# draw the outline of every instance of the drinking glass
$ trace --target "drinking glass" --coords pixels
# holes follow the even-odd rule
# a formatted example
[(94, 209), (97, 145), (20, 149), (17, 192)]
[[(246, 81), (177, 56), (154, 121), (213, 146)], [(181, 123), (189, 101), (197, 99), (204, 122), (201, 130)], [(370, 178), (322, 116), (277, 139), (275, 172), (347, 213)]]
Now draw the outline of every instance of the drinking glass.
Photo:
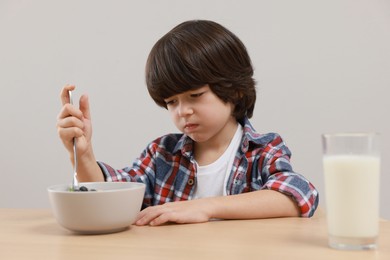
[(328, 241), (330, 247), (338, 249), (355, 250), (373, 249), (377, 248), (377, 243), (379, 224), (379, 203), (380, 159), (379, 134), (375, 133), (335, 133), (335, 134), (322, 134), (323, 158), (323, 165), (325, 185), (325, 193), (327, 217)]

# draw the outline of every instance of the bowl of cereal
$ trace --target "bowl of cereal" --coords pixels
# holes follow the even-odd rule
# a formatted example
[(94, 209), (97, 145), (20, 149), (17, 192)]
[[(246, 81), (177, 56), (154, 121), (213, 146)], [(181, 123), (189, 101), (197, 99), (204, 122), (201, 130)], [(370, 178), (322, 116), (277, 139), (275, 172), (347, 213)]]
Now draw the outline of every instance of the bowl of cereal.
[(61, 226), (74, 232), (88, 234), (111, 233), (126, 230), (135, 220), (138, 213), (140, 212), (145, 191), (145, 184), (133, 182), (89, 182), (87, 183), (79, 183), (79, 190), (75, 191), (71, 190), (69, 184), (61, 184), (48, 187), (48, 194), (54, 217)]

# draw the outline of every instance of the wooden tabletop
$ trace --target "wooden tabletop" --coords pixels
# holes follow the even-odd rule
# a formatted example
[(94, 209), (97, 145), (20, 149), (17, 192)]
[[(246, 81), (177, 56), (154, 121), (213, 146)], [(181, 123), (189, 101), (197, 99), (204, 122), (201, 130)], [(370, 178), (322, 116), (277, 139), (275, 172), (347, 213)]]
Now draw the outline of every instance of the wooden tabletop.
[(50, 209), (0, 209), (0, 259), (95, 259), (198, 259), (202, 260), (213, 259), (220, 260), (233, 259), (308, 259), (313, 260), (329, 259), (334, 260), (338, 259), (347, 260), (390, 259), (390, 221), (380, 221), (380, 228), (379, 249), (370, 251), (339, 251), (328, 247), (325, 216), (321, 214), (312, 218), (284, 218), (272, 219), (215, 221), (198, 224), (173, 224), (157, 227), (145, 227), (132, 226), (127, 230), (122, 232), (102, 235), (78, 235), (67, 230), (58, 225), (52, 214)]

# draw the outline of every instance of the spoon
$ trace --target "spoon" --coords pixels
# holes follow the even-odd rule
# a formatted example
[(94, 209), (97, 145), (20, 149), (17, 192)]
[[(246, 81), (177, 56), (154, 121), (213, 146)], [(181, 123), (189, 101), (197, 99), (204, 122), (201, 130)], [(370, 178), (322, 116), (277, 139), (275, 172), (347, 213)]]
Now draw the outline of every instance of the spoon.
[[(76, 140), (77, 139), (73, 138), (73, 145), (74, 159), (74, 163), (73, 172), (74, 172), (72, 185), (71, 187), (71, 191), (75, 191), (78, 190), (77, 170), (78, 163), (77, 158)], [(73, 105), (72, 91), (69, 90), (68, 92), (69, 96), (70, 104)]]

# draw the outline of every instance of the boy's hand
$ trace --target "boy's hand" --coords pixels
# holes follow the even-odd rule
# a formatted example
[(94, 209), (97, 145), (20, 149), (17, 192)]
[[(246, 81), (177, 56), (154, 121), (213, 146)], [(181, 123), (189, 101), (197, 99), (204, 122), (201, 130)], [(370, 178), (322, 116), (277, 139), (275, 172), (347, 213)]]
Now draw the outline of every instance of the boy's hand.
[(194, 200), (186, 201), (171, 202), (156, 206), (152, 206), (145, 209), (140, 212), (135, 222), (136, 225), (149, 225), (154, 226), (161, 225), (168, 222), (183, 223), (195, 223), (206, 222), (210, 219), (209, 214), (209, 209), (210, 205), (207, 201), (207, 199), (198, 199)]
[(79, 108), (74, 106), (69, 103), (69, 98), (68, 91), (71, 91), (75, 89), (75, 85), (66, 85), (62, 90), (60, 95), (62, 104), (63, 106), (58, 116), (57, 121), (57, 127), (58, 133), (64, 145), (73, 158), (73, 138), (76, 138), (77, 145), (77, 149), (78, 157), (82, 157), (89, 152), (92, 152), (91, 138), (92, 134), (92, 129), (90, 112), (88, 98), (86, 95), (81, 96), (79, 103)]

